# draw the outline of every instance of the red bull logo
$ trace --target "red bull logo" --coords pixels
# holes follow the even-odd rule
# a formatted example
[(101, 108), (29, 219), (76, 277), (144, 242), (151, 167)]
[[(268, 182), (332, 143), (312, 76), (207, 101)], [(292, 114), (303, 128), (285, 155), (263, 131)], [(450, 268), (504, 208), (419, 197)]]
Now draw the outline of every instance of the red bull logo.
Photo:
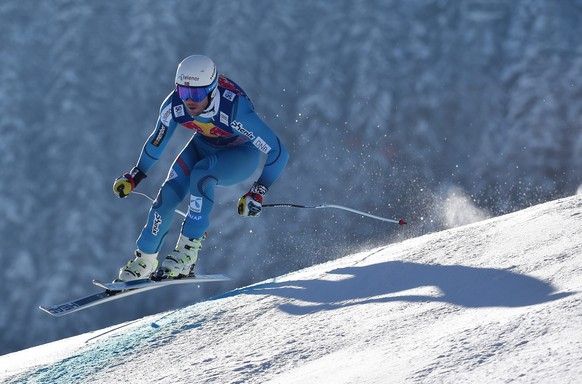
[(206, 137), (212, 138), (225, 137), (231, 137), (233, 134), (222, 129), (210, 122), (208, 123), (204, 123), (195, 121), (191, 121), (182, 124), (182, 125), (199, 133)]

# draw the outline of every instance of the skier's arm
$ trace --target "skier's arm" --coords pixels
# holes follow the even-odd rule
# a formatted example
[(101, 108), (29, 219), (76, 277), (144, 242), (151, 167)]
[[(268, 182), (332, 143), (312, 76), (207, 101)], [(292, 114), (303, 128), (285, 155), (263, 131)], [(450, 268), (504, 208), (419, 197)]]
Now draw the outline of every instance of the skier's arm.
[(129, 172), (117, 178), (114, 183), (113, 188), (114, 193), (121, 198), (127, 197), (143, 179), (147, 177), (146, 174), (152, 166), (161, 156), (174, 131), (177, 124), (173, 121), (171, 113), (171, 99), (170, 95), (162, 104), (158, 118), (154, 130), (144, 145), (136, 166)]
[(176, 128), (177, 124), (172, 118), (171, 111), (171, 94), (162, 104), (155, 128), (144, 144), (136, 166), (141, 171), (146, 174), (153, 165), (159, 160)]
[(268, 189), (279, 177), (283, 171), (287, 163), (289, 156), (285, 147), (281, 141), (277, 136), (259, 117), (254, 111), (250, 102), (245, 99), (241, 99), (242, 103), (239, 102), (237, 117), (239, 127), (257, 148), (267, 155), (265, 164), (259, 179), (254, 183), (249, 192), (240, 198), (237, 205), (238, 214), (244, 217), (258, 216), (261, 213), (263, 197), (266, 193)]
[(271, 148), (267, 155), (267, 157), (263, 171), (258, 180), (258, 183), (268, 188), (277, 180), (282, 173), (289, 159), (289, 155), (285, 147), (278, 137), (275, 136), (272, 142)]
[(251, 141), (258, 149), (267, 154), (267, 158), (262, 172), (257, 182), (262, 185), (268, 188), (277, 180), (283, 171), (289, 158), (289, 155), (284, 145), (275, 133), (256, 113), (253, 109), (251, 103), (245, 98), (241, 98), (239, 102), (236, 118), (242, 125), (246, 129), (250, 131), (254, 137)]

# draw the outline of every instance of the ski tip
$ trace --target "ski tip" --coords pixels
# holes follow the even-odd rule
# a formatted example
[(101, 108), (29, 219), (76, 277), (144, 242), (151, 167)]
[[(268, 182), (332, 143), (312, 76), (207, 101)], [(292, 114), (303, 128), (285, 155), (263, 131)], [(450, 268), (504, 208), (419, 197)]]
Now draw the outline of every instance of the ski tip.
[(46, 306), (39, 305), (39, 309), (48, 314), (55, 317), (58, 317), (59, 315), (53, 312), (49, 307), (44, 307)]
[(92, 282), (94, 285), (107, 290), (108, 289), (107, 284), (97, 279), (93, 279)]
[(215, 275), (195, 275), (196, 278), (207, 278), (211, 280), (220, 281), (232, 281), (233, 279), (228, 276), (222, 274), (219, 274)]

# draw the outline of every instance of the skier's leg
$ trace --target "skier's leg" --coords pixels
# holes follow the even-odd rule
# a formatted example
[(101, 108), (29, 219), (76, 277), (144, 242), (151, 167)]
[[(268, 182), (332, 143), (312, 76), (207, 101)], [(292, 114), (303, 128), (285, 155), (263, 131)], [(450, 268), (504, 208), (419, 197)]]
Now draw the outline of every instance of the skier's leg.
[(179, 239), (174, 250), (163, 262), (162, 267), (167, 275), (173, 277), (191, 274), (198, 257), (198, 252), (202, 247), (201, 242), (206, 236), (205, 232), (209, 225), (209, 217), (213, 207), (215, 186), (229, 186), (245, 180), (255, 171), (260, 162), (261, 154), (253, 148), (248, 146), (239, 146), (220, 150), (205, 157), (194, 165), (190, 179), (190, 203), (187, 217), (184, 221)]
[(137, 248), (144, 252), (151, 253), (158, 253), (171, 226), (174, 212), (178, 205), (188, 193), (189, 189), (189, 182), (193, 165), (202, 158), (192, 139), (175, 160), (150, 210), (146, 224), (142, 231), (140, 236), (137, 241)]
[(257, 168), (262, 154), (250, 146), (244, 145), (221, 150), (203, 159), (195, 164), (190, 180), (190, 201), (188, 215), (183, 224), (182, 233), (189, 238), (197, 238), (203, 236), (209, 226), (209, 219), (214, 203), (215, 186), (230, 186), (243, 181), (252, 175)]
[(129, 261), (120, 271), (119, 278), (125, 281), (149, 276), (157, 267), (158, 263), (157, 256), (165, 238), (171, 226), (174, 210), (187, 194), (189, 190), (190, 169), (195, 162), (199, 160), (199, 155), (195, 148), (194, 143), (191, 141), (175, 160), (149, 212), (147, 221), (136, 243), (135, 258)]

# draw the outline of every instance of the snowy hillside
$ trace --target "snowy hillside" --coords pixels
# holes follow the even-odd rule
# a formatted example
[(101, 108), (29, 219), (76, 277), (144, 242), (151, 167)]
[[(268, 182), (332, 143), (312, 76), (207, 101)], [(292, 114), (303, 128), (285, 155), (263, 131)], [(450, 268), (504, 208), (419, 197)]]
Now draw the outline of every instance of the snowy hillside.
[[(6, 272), (0, 282), (0, 354), (5, 354), (156, 313), (240, 287), (349, 255), (353, 249), (366, 249), (396, 241), (463, 225), (575, 194), (582, 185), (582, 21), (582, 0), (407, 0), (343, 0), (249, 1), (157, 0), (74, 1), (1, 0), (2, 43), (0, 47), (0, 197), (0, 264)], [(382, 216), (417, 220), (404, 232), (373, 220), (346, 219), (345, 213), (280, 210), (267, 211), (257, 220), (239, 220), (235, 204), (256, 179), (217, 191), (213, 218), (199, 264), (204, 273), (229, 273), (235, 281), (230, 286), (206, 285), (194, 295), (176, 294), (161, 305), (151, 296), (133, 298), (135, 304), (121, 312), (115, 304), (104, 312), (81, 313), (74, 319), (50, 323), (36, 310), (37, 304), (65, 300), (68, 293), (86, 295), (91, 279), (111, 280), (133, 255), (135, 243), (145, 223), (150, 203), (139, 196), (120, 200), (111, 192), (112, 181), (132, 168), (156, 121), (160, 105), (174, 86), (176, 66), (185, 57), (195, 53), (206, 54), (216, 62), (219, 70), (245, 89), (262, 119), (279, 134), (291, 156), (284, 174), (269, 190), (266, 203), (341, 204)], [(138, 188), (155, 197), (174, 159), (192, 135), (190, 130), (178, 128), (162, 157)], [(182, 222), (177, 216), (161, 255), (171, 251)], [(453, 203), (467, 199), (476, 209), (473, 213)]]
[[(240, 289), (194, 305), (0, 357), (0, 381), (11, 383), (110, 383), (114, 382), (203, 383), (379, 383), (406, 382), (491, 383), (512, 382), (575, 383), (582, 379), (582, 265), (582, 195), (577, 195), (478, 223), (412, 239), (363, 252)], [(60, 321), (47, 316), (46, 322)]]

